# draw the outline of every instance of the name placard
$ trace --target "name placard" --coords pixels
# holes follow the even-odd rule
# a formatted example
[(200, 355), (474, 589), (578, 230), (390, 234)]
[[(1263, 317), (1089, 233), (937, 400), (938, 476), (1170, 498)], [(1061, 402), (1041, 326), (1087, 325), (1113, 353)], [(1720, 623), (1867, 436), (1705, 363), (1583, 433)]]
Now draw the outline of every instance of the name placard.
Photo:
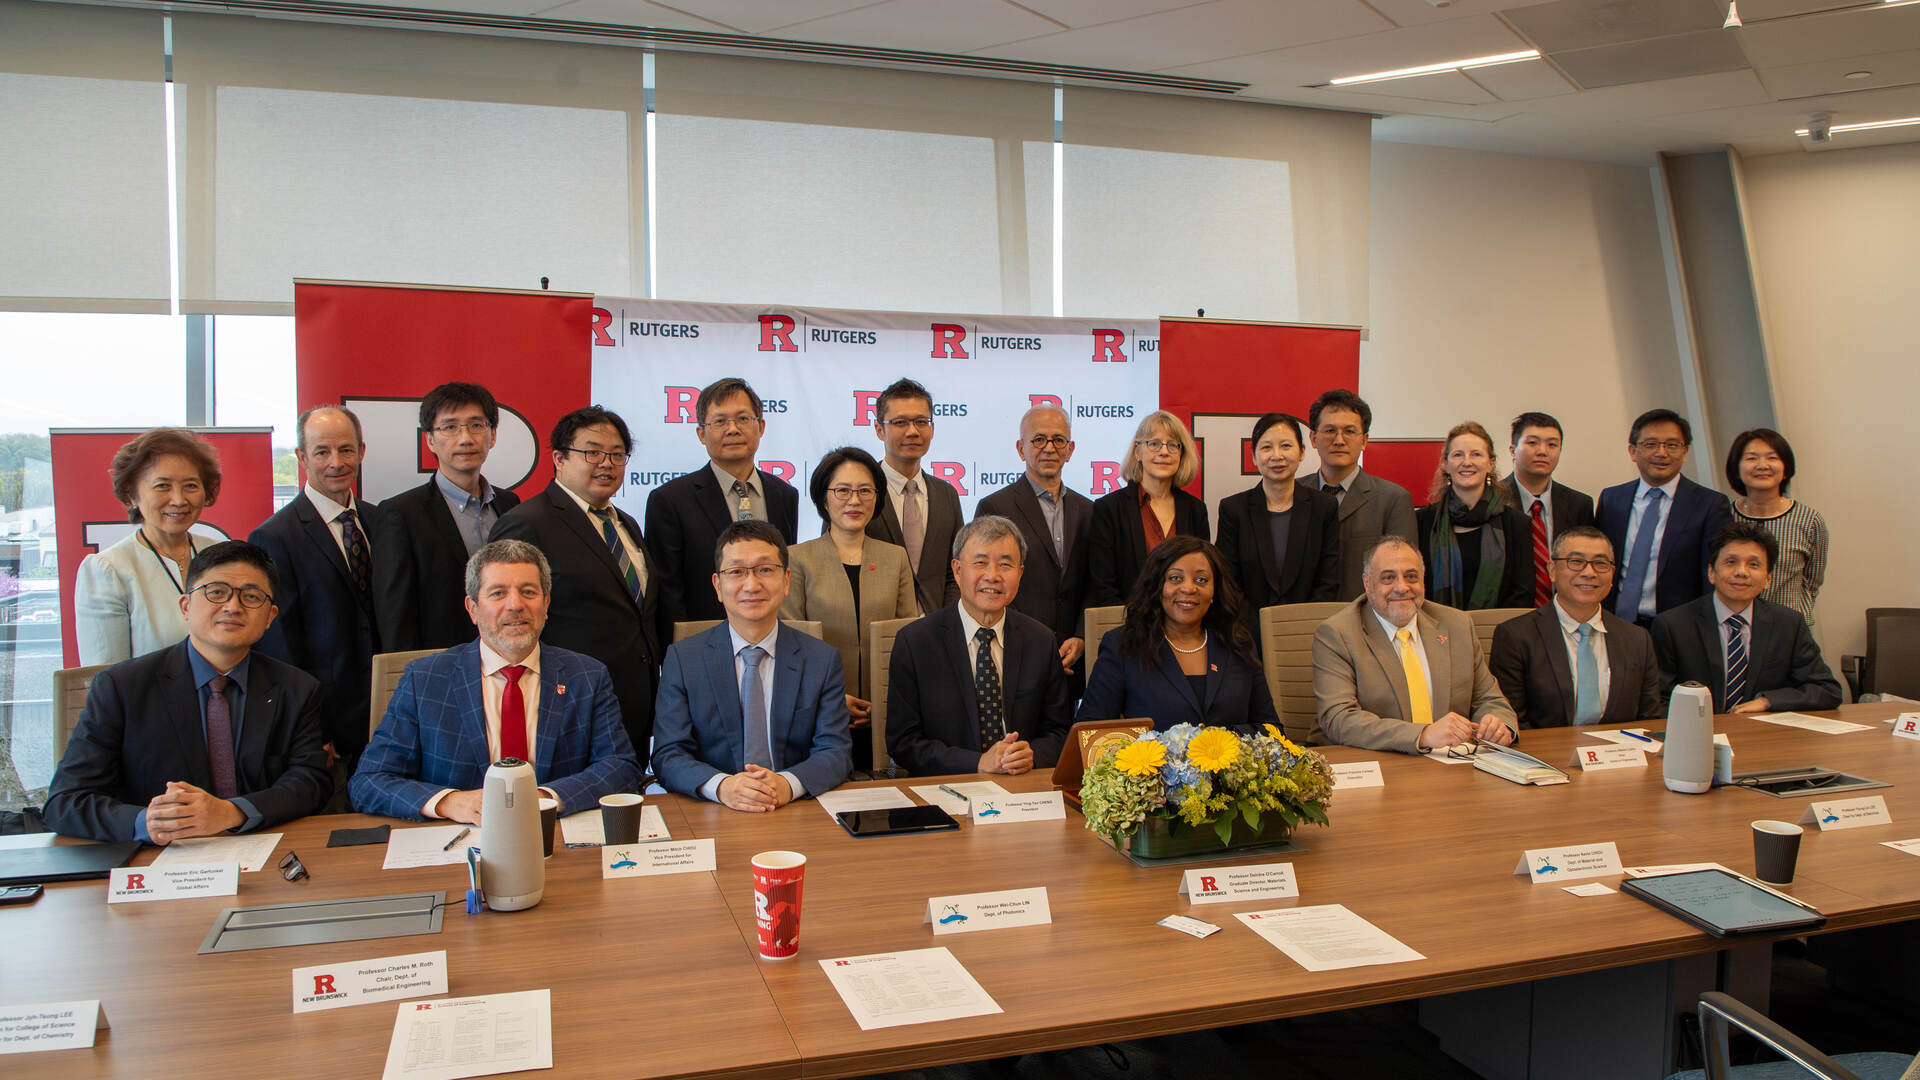
[(709, 838), (693, 840), (610, 845), (600, 848), (603, 879), (715, 871), (715, 840)]
[(213, 865), (122, 867), (111, 870), (108, 903), (140, 902), (210, 896), (231, 896), (237, 893), (240, 869), (239, 862)]
[(1593, 746), (1585, 745), (1576, 747), (1573, 762), (1584, 771), (1602, 771), (1633, 768), (1646, 768), (1647, 762), (1644, 748), (1640, 746), (1616, 745)]
[(110, 1028), (104, 1010), (97, 999), (88, 1000), (22, 1005), (0, 1005), (0, 1054), (10, 1054), (93, 1047), (98, 1029)]
[(1203, 939), (1219, 931), (1221, 927), (1187, 916), (1176, 914), (1160, 919), (1156, 925), (1172, 929), (1199, 939)]
[(1556, 849), (1533, 849), (1525, 852), (1513, 873), (1527, 877), (1535, 884), (1624, 874), (1615, 842), (1595, 844)]
[(1294, 897), (1300, 895), (1291, 863), (1271, 863), (1255, 865), (1189, 869), (1184, 873), (1178, 892), (1187, 895), (1191, 904), (1208, 904), (1243, 900)]
[(1042, 887), (929, 898), (922, 924), (930, 923), (936, 936), (1024, 926), (1051, 924), (1051, 916), (1047, 890)]
[(1812, 824), (1822, 831), (1833, 831), (1854, 828), (1891, 824), (1891, 815), (1883, 796), (1876, 795), (1863, 798), (1812, 803), (1799, 820), (1799, 824)]
[(1331, 764), (1334, 790), (1384, 787), (1384, 780), (1378, 760)]
[(977, 796), (969, 800), (973, 824), (980, 825), (1066, 819), (1062, 792), (1056, 791), (1000, 796)]
[(447, 993), (448, 973), (446, 952), (437, 951), (292, 969), (292, 1013), (303, 1013), (377, 1002), (443, 994)]
[(1901, 713), (1892, 723), (1892, 732), (1895, 737), (1920, 740), (1920, 713)]

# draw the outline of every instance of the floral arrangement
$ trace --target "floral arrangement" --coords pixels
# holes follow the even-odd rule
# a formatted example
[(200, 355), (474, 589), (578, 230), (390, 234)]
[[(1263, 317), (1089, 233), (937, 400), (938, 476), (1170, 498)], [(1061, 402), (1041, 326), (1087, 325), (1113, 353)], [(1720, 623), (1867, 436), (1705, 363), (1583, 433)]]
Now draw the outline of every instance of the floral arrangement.
[(1223, 728), (1181, 724), (1164, 731), (1142, 733), (1136, 740), (1103, 757), (1086, 770), (1081, 791), (1086, 827), (1120, 845), (1149, 818), (1177, 819), (1189, 827), (1211, 825), (1224, 846), (1230, 841), (1236, 817), (1256, 831), (1265, 815), (1278, 815), (1290, 830), (1304, 821), (1326, 825), (1333, 778), (1324, 758), (1291, 742), (1273, 725), (1264, 725), (1264, 732), (1245, 737)]

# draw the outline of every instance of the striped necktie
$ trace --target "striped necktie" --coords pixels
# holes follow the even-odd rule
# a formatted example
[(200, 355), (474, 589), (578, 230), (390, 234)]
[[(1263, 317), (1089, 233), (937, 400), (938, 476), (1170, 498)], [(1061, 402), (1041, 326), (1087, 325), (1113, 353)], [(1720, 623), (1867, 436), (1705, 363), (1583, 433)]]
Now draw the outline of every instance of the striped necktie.
[(616, 528), (613, 508), (605, 507), (589, 511), (599, 521), (602, 533), (618, 564), (621, 577), (633, 599), (639, 604), (643, 601), (641, 583), (636, 569)]
[(1535, 499), (1531, 507), (1531, 524), (1532, 546), (1535, 575), (1534, 607), (1546, 606), (1552, 595), (1551, 577), (1549, 572), (1550, 553), (1546, 528), (1543, 515), (1543, 499)]
[(1746, 700), (1748, 695), (1748, 671), (1747, 652), (1742, 632), (1747, 622), (1743, 614), (1734, 614), (1724, 622), (1727, 628), (1726, 653), (1725, 708), (1729, 710)]

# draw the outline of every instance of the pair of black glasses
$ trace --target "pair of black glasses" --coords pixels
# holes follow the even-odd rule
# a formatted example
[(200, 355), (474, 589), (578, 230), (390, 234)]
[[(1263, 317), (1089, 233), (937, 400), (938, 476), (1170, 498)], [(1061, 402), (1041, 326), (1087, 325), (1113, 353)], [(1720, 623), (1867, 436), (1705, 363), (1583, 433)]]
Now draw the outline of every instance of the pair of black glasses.
[(292, 882), (303, 880), (310, 880), (310, 876), (306, 868), (295, 852), (290, 851), (278, 862), (277, 866), (285, 880)]

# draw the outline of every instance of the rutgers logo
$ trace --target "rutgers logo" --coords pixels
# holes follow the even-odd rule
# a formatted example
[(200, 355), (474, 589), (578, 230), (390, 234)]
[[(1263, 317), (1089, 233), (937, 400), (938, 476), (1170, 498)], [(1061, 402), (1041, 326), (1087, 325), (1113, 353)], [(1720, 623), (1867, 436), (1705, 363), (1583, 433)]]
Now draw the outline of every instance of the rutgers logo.
[(1220, 891), (1217, 885), (1217, 881), (1216, 877), (1203, 875), (1200, 879), (1201, 891), (1204, 893), (1214, 893)]
[(1090, 464), (1091, 478), (1089, 494), (1095, 497), (1117, 490), (1122, 486), (1121, 465), (1118, 461), (1095, 461)]
[(1091, 332), (1093, 337), (1093, 350), (1091, 361), (1096, 363), (1105, 362), (1123, 363), (1128, 362), (1128, 358), (1121, 350), (1121, 345), (1125, 343), (1126, 337), (1125, 333), (1116, 329), (1095, 329)]
[(964, 482), (967, 470), (963, 464), (956, 462), (928, 462), (924, 467), (928, 473), (952, 486), (959, 495), (966, 496), (970, 493)]
[(314, 975), (314, 996), (337, 993), (335, 985), (336, 976), (330, 974)]
[(1598, 763), (1598, 757), (1596, 752), (1590, 750), (1586, 752), (1586, 758), (1589, 763)]
[(800, 351), (792, 339), (792, 333), (797, 324), (795, 319), (785, 314), (763, 314), (758, 317), (760, 330), (759, 352), (791, 352)]
[(1059, 395), (1043, 394), (1028, 394), (1030, 407), (1050, 406), (1057, 408), (1064, 408), (1064, 401)]
[(970, 358), (970, 354), (963, 346), (967, 333), (965, 328), (957, 324), (933, 323), (930, 328), (933, 336), (931, 358), (938, 359), (948, 358), (965, 360)]
[(853, 427), (865, 427), (874, 424), (878, 398), (881, 392), (873, 390), (856, 390), (852, 392), (853, 398)]
[(128, 874), (126, 880), (126, 888), (131, 891), (134, 890), (143, 890), (147, 887), (144, 884), (144, 875), (140, 874)]

